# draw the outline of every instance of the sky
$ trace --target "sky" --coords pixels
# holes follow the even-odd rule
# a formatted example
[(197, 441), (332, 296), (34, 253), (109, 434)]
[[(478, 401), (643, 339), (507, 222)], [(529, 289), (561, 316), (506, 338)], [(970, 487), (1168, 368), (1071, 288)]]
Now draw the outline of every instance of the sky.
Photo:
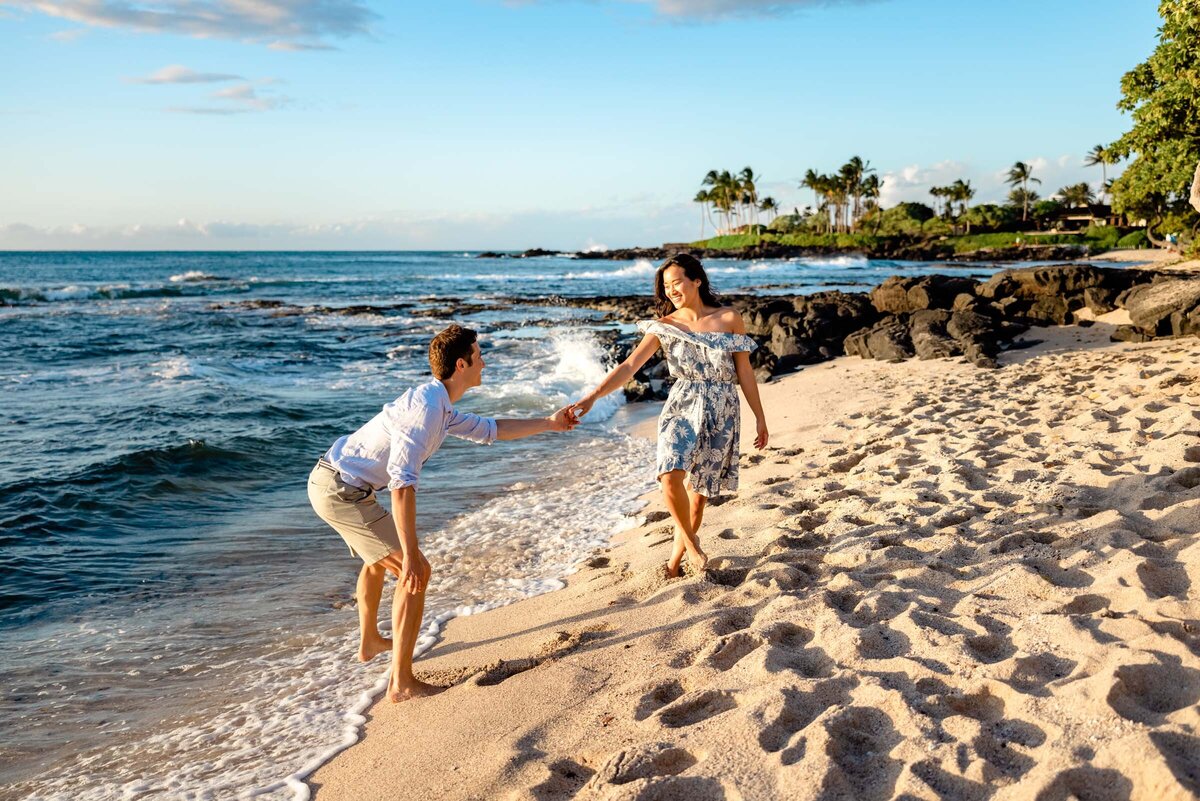
[(1007, 192), (1002, 176), (1016, 160), (1033, 163), (1043, 197), (1075, 181), (1101, 182), (1100, 168), (1082, 166), (1086, 151), (1119, 137), (1131, 123), (1117, 108), (1121, 76), (1153, 51), (1159, 22), (1154, 0), (621, 0), (447, 0), (395, 3), (354, 0), (0, 0), (0, 249), (305, 249), (455, 250), (650, 246), (699, 238), (701, 210), (692, 200), (708, 170), (754, 168), (761, 191), (788, 209), (813, 202), (798, 182), (808, 168), (832, 172), (854, 154), (866, 159), (884, 180), (882, 202), (929, 201), (928, 187), (964, 178), (976, 188), (975, 202), (999, 202)]

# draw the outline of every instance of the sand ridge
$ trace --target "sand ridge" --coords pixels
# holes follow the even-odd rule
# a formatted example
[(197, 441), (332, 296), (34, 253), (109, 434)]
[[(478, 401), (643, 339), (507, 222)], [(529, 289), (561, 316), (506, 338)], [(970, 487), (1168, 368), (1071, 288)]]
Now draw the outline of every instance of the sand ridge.
[(377, 705), (365, 739), (313, 776), (318, 798), (709, 799), (1182, 799), (1200, 796), (1200, 384), (1200, 338), (1111, 345), (1103, 321), (1089, 328), (1033, 329), (1042, 343), (1003, 355), (1001, 371), (983, 371), (957, 360), (893, 365), (839, 358), (763, 387), (775, 441), (766, 453), (743, 453), (742, 492), (711, 507), (704, 527), (713, 567), (706, 576), (666, 580), (659, 567), (669, 548), (670, 526), (655, 498), (642, 525), (583, 568), (564, 590), (450, 624), (446, 639), (419, 665), (428, 675), (459, 683), (433, 699), (397, 706)]

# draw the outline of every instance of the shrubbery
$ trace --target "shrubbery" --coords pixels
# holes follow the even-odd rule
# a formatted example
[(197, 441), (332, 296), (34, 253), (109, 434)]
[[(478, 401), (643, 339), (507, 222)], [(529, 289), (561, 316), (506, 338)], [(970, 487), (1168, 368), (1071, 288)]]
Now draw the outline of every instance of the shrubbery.
[(1116, 243), (1116, 247), (1121, 248), (1145, 248), (1151, 246), (1148, 237), (1144, 230), (1137, 230), (1119, 238)]

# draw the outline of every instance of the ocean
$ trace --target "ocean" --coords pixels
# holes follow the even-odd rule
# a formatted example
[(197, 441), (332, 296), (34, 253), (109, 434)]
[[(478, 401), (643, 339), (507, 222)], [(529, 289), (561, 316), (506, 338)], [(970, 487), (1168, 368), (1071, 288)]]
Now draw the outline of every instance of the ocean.
[[(543, 416), (584, 394), (611, 366), (596, 332), (633, 327), (605, 321), (599, 312), (533, 303), (549, 295), (649, 295), (655, 264), (550, 258), (492, 260), (458, 252), (256, 253), (0, 253), (0, 384), (4, 458), (0, 471), (0, 799), (306, 798), (303, 776), (359, 737), (363, 713), (385, 684), (386, 658), (358, 664), (353, 590), (359, 563), (308, 506), (305, 486), (312, 465), (337, 437), (358, 427), (405, 388), (428, 379), (426, 342), (452, 320), (479, 330), (487, 361), (483, 386), (468, 393), (459, 408), (495, 417)], [(639, 496), (654, 487), (653, 444), (626, 435), (631, 411), (612, 395), (575, 431), (488, 446), (450, 440), (424, 469), (417, 516), (422, 548), (434, 566), (420, 650), (433, 647), (445, 621), (553, 589), (639, 511)], [(840, 257), (755, 262), (715, 260), (707, 265), (716, 290), (797, 295), (827, 289), (866, 290), (890, 275), (934, 272), (982, 276), (998, 269)]]

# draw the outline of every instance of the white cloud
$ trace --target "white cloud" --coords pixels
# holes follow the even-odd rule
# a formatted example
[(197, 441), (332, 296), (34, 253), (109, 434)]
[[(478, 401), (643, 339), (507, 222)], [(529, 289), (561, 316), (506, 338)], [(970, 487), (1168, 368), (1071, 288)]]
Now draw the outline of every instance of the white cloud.
[(0, 0), (2, 5), (97, 27), (133, 30), (138, 32), (175, 34), (198, 38), (216, 38), (268, 44), (277, 49), (326, 49), (331, 47), (322, 41), (326, 37), (342, 38), (369, 34), (370, 25), (379, 17), (358, 0), (140, 0)]
[[(931, 186), (948, 184), (960, 178), (971, 183), (976, 192), (973, 203), (1003, 203), (1011, 190), (1006, 180), (1011, 165), (984, 171), (967, 163), (947, 161), (929, 166), (913, 165), (882, 174), (881, 204), (887, 208), (901, 202), (919, 202), (931, 205), (933, 198), (927, 193)], [(1032, 168), (1032, 176), (1040, 182), (1032, 182), (1029, 188), (1043, 198), (1055, 195), (1060, 187), (1080, 182), (1088, 182), (1098, 194), (1102, 175), (1097, 168), (1083, 167), (1081, 158), (1069, 154), (1051, 159), (1043, 156), (1021, 159)], [(1121, 171), (1110, 166), (1108, 172), (1110, 179)]]
[(181, 65), (168, 65), (146, 77), (129, 79), (131, 82), (145, 84), (186, 84), (211, 83), (244, 80), (240, 75), (223, 73), (204, 73), (196, 71)]
[(902, 202), (917, 202), (930, 204), (929, 187), (936, 185), (944, 185), (960, 178), (967, 179), (967, 165), (953, 160), (948, 160), (926, 167), (915, 164), (881, 174), (880, 205), (886, 208)]

